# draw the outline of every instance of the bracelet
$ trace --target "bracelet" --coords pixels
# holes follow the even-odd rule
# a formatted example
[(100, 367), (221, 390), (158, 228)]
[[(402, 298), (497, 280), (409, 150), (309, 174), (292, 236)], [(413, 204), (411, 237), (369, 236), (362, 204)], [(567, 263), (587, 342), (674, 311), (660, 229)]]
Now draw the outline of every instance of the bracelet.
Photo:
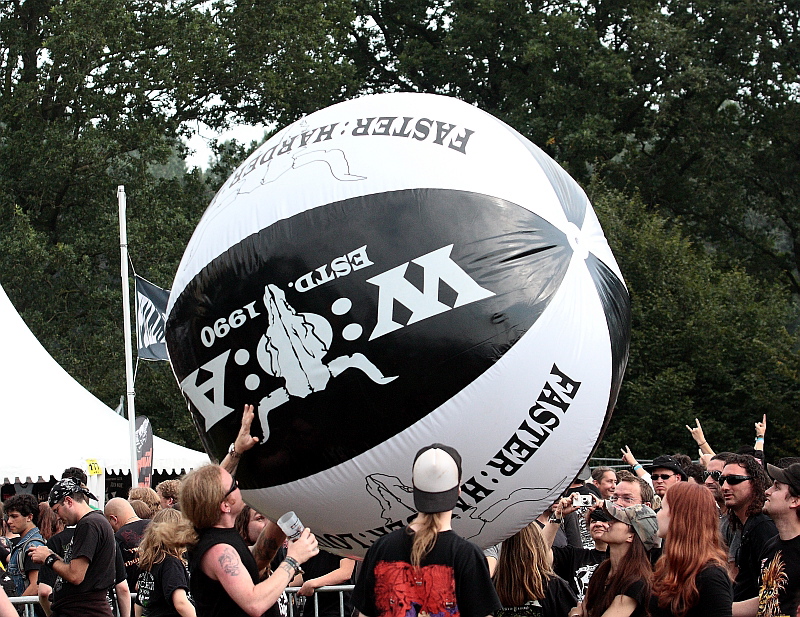
[(295, 572), (291, 579), (293, 579), (299, 574), (303, 574), (304, 572), (299, 563), (293, 558), (287, 555), (284, 560), (289, 566), (293, 568)]
[(227, 453), (233, 458), (239, 458), (241, 455), (241, 453), (236, 452), (235, 447), (235, 442), (232, 442)]
[(47, 566), (52, 568), (53, 564), (57, 561), (59, 560), (57, 555), (54, 553), (52, 553), (45, 558), (44, 563)]
[(756, 441), (764, 441), (764, 436), (757, 436), (756, 439)]
[(632, 467), (632, 468), (634, 472), (638, 470), (638, 469), (642, 469), (643, 467), (642, 465), (637, 463), (637, 464)]
[(702, 447), (702, 446), (707, 444), (707, 440), (705, 440), (705, 441), (699, 444), (698, 445), (697, 443), (698, 447)]

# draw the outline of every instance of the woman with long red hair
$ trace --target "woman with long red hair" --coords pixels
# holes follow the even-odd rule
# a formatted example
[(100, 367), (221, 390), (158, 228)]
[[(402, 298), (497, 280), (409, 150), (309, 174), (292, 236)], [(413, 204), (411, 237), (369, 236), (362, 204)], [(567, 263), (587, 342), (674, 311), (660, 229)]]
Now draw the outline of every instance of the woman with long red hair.
[(732, 613), (732, 584), (726, 567), (727, 557), (720, 534), (718, 510), (712, 494), (704, 485), (681, 482), (670, 487), (662, 501), (662, 508), (658, 513), (658, 535), (665, 539), (664, 550), (655, 568), (650, 606), (650, 617), (730, 617)]

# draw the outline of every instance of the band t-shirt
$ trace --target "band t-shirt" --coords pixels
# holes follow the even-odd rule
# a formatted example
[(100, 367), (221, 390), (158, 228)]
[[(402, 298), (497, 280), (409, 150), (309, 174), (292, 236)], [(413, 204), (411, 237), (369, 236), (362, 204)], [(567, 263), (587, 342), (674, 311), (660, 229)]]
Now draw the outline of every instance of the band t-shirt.
[(782, 615), (795, 616), (800, 602), (800, 535), (790, 540), (782, 540), (779, 535), (765, 544), (761, 562), (761, 578), (759, 596), (758, 617), (775, 617)]
[(154, 564), (149, 571), (141, 571), (138, 578), (138, 586), (136, 603), (142, 605), (145, 617), (172, 617), (179, 616), (172, 601), (172, 596), (175, 591), (181, 589), (189, 592), (189, 578), (187, 569), (181, 560), (168, 554), (162, 562)]
[(407, 528), (396, 530), (378, 539), (367, 552), (352, 597), (354, 607), (368, 617), (414, 617), (424, 612), (433, 617), (484, 617), (500, 609), (501, 605), (491, 580), (485, 558), (477, 546), (460, 537), (452, 530), (439, 532), (434, 546), (425, 558), (420, 568), (413, 568), (410, 562), (413, 532)]
[(584, 597), (591, 577), (596, 567), (607, 558), (607, 553), (594, 548), (590, 549), (577, 548), (573, 546), (553, 547), (553, 569), (557, 575), (566, 580), (577, 597), (578, 601), (582, 601)]
[(111, 611), (106, 599), (106, 591), (115, 584), (115, 560), (117, 548), (110, 523), (105, 518), (102, 512), (93, 510), (82, 517), (77, 523), (72, 540), (65, 546), (64, 561), (68, 563), (73, 559), (83, 557), (90, 561), (83, 581), (76, 586), (58, 576), (53, 586), (53, 610), (60, 615), (90, 616), (95, 615), (110, 615)]
[(138, 555), (139, 545), (146, 529), (150, 522), (150, 519), (140, 519), (124, 525), (115, 533), (115, 539), (121, 549), (126, 571), (126, 576), (130, 590), (134, 592), (139, 572), (138, 563)]

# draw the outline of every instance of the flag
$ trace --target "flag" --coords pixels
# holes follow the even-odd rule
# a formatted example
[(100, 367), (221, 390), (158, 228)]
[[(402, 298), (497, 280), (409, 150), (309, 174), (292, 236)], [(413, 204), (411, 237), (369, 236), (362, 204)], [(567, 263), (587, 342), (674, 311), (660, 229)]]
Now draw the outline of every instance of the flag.
[(146, 416), (137, 416), (135, 421), (136, 427), (135, 433), (137, 465), (136, 473), (137, 475), (137, 486), (151, 487), (152, 475), (153, 437), (152, 426), (149, 420)]
[(169, 296), (169, 291), (160, 288), (137, 275), (135, 279), (138, 355), (139, 359), (148, 360), (168, 360), (166, 349), (165, 336), (166, 309)]

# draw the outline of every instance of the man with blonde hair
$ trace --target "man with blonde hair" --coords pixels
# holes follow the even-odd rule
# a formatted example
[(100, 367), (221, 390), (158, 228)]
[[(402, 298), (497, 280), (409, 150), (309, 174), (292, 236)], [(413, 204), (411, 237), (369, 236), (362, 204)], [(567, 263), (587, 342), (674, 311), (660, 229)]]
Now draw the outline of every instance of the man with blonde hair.
[[(198, 543), (189, 551), (190, 589), (199, 617), (238, 617), (248, 615), (256, 617), (266, 613), (278, 617), (277, 602), (283, 595), (286, 588), (298, 573), (302, 573), (300, 565), (319, 552), (316, 539), (307, 527), (296, 541), (290, 543), (286, 556), (273, 574), (259, 583), (259, 563), (266, 565), (270, 557), (266, 549), (270, 540), (277, 541), (277, 537), (270, 538), (263, 532), (252, 554), (234, 527), (235, 519), (244, 507), (237, 481), (228, 471), (218, 465), (204, 465), (189, 473), (182, 482), (179, 496), (182, 512), (194, 525), (199, 536)], [(279, 531), (281, 543), (285, 537), (274, 525), (264, 529)]]

